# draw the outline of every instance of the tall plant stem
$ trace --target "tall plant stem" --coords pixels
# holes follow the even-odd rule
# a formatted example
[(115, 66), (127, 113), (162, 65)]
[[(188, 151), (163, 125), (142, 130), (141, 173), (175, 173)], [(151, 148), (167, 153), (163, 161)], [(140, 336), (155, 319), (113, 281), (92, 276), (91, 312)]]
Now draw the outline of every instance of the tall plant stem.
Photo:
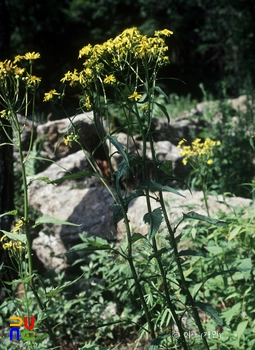
[(22, 145), (21, 136), (21, 132), (19, 128), (19, 122), (15, 113), (13, 112), (12, 114), (14, 122), (15, 122), (17, 134), (17, 142), (19, 154), (22, 177), (23, 191), (24, 218), (23, 216), (24, 225), (24, 229), (26, 237), (27, 243), (28, 270), (30, 278), (33, 274), (32, 255), (32, 250), (31, 239), (29, 229), (28, 220), (29, 222), (28, 211), (28, 192), (26, 174), (25, 160), (24, 159)]
[(140, 281), (135, 268), (133, 260), (132, 247), (132, 238), (128, 219), (123, 201), (121, 197), (119, 198), (123, 213), (125, 226), (127, 231), (128, 247), (128, 254), (127, 258), (130, 268), (135, 284), (135, 286), (137, 290), (142, 307), (144, 311), (148, 326), (151, 336), (153, 339), (156, 337), (154, 329), (154, 325), (152, 319), (152, 318), (145, 300)]
[[(159, 201), (161, 205), (162, 212), (166, 223), (168, 232), (169, 232), (170, 242), (174, 254), (178, 269), (182, 285), (186, 295), (188, 304), (191, 306), (196, 323), (200, 333), (202, 335), (204, 331), (197, 309), (194, 305), (194, 300), (190, 292), (185, 279), (181, 263), (178, 254), (178, 249), (171, 224), (169, 220), (162, 191), (159, 191)], [(157, 181), (158, 179), (158, 169), (156, 165), (156, 158), (154, 146), (152, 138), (150, 134), (150, 144), (152, 153), (155, 175)], [(177, 320), (177, 324), (181, 337), (182, 342), (186, 345), (186, 341), (182, 327), (182, 326), (176, 314)], [(203, 337), (203, 341), (205, 349), (209, 350), (209, 346), (205, 337)], [(166, 292), (166, 297), (169, 298), (168, 302), (171, 303), (169, 296)], [(163, 283), (166, 283), (166, 279), (163, 277)], [(162, 272), (164, 275), (164, 268)], [(166, 286), (167, 289), (167, 283)], [(170, 309), (170, 304), (169, 307)]]
[[(28, 189), (26, 175), (26, 168), (25, 164), (28, 157), (24, 158), (23, 153), (21, 137), (21, 132), (19, 128), (19, 122), (15, 113), (13, 112), (12, 116), (16, 127), (17, 135), (17, 142), (19, 153), (20, 163), (22, 176), (23, 192), (23, 197), (24, 195), (23, 201), (24, 207), (23, 211), (24, 217), (23, 216), (24, 225), (24, 229), (26, 237), (27, 254), (28, 264), (28, 273), (30, 278), (28, 284), (32, 290), (34, 295), (41, 310), (44, 311), (44, 309), (40, 299), (37, 293), (36, 288), (34, 284), (33, 277), (32, 248), (32, 244), (29, 229), (28, 201)], [(45, 322), (49, 335), (54, 345), (57, 346), (56, 338), (46, 317)]]

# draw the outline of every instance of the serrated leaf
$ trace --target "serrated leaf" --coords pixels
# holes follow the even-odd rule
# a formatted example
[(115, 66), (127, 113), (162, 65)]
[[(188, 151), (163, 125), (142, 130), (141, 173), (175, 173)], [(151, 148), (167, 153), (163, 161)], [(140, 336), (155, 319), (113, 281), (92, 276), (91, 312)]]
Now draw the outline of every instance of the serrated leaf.
[(148, 233), (148, 236), (149, 240), (150, 240), (155, 237), (156, 233), (157, 233), (162, 222), (163, 221), (162, 210), (161, 208), (156, 208), (150, 213), (145, 214), (143, 218), (144, 222), (149, 224), (150, 225)]
[(125, 151), (122, 144), (118, 141), (116, 136), (108, 135), (107, 137), (110, 141), (116, 148), (118, 152), (122, 155), (125, 160), (128, 165), (129, 163), (129, 161)]
[(6, 215), (13, 215), (13, 216), (17, 215), (17, 210), (11, 210), (13, 211), (9, 211), (2, 214), (0, 214), (0, 218)]
[(179, 251), (178, 256), (202, 256), (207, 258), (210, 256), (207, 254), (202, 252), (189, 249), (185, 250), (183, 250)]
[(195, 302), (194, 306), (198, 307), (208, 315), (215, 321), (217, 325), (226, 326), (228, 327), (223, 320), (219, 315), (217, 311), (213, 308), (211, 304), (207, 303), (199, 302)]
[(186, 197), (184, 196), (174, 189), (168, 186), (164, 186), (152, 180), (146, 180), (142, 182), (140, 186), (138, 186), (138, 189), (148, 189), (152, 191), (161, 191), (170, 192), (176, 194), (183, 197)]
[(216, 226), (226, 226), (229, 224), (226, 222), (215, 219), (213, 219), (210, 217), (205, 216), (197, 213), (193, 211), (192, 211), (185, 214), (183, 212), (183, 216), (184, 220), (185, 218), (198, 220), (207, 222)]
[(66, 221), (61, 220), (59, 219), (53, 218), (49, 216), (42, 216), (38, 218), (35, 223), (32, 227), (34, 228), (42, 224), (48, 224), (65, 225), (73, 226), (78, 227), (82, 225), (80, 224), (76, 224)]
[(19, 241), (23, 243), (24, 244), (28, 243), (27, 242), (26, 235), (24, 234), (17, 234), (3, 230), (0, 230), (2, 232), (8, 237), (13, 240), (15, 241)]

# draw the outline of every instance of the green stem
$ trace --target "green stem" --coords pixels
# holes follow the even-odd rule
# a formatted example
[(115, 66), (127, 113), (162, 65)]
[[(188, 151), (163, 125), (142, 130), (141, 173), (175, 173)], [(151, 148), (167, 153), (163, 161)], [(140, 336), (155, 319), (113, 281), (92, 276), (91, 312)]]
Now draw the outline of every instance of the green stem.
[(127, 258), (130, 268), (135, 284), (136, 289), (138, 293), (141, 304), (144, 311), (148, 326), (151, 336), (153, 339), (156, 337), (154, 329), (154, 325), (152, 319), (152, 318), (145, 300), (141, 285), (140, 286), (140, 281), (135, 268), (133, 260), (132, 247), (132, 238), (130, 229), (129, 222), (123, 201), (123, 200), (120, 196), (119, 200), (122, 208), (122, 212), (124, 217), (124, 221), (127, 232), (128, 246), (128, 254)]
[[(192, 307), (194, 318), (197, 324), (200, 334), (203, 334), (204, 331), (201, 322), (197, 309), (194, 305), (194, 301), (187, 285), (185, 278), (180, 260), (178, 254), (178, 249), (175, 238), (174, 233), (169, 220), (162, 191), (159, 191), (159, 201), (161, 205), (162, 212), (166, 223), (169, 234), (171, 247), (173, 248), (173, 251), (177, 265), (181, 281), (181, 284), (185, 293), (187, 297), (187, 303)], [(156, 180), (158, 181), (159, 179), (156, 156), (153, 141), (150, 134), (150, 142), (152, 154), (155, 173)], [(183, 345), (186, 346), (186, 341), (181, 323), (178, 318), (174, 312), (176, 319), (174, 318), (177, 324), (180, 334)], [(168, 292), (166, 292), (166, 297), (169, 304), (170, 310), (174, 309), (174, 306), (170, 308), (170, 304), (172, 305)], [(168, 289), (165, 277), (164, 268), (161, 273), (163, 278), (163, 282), (166, 283), (165, 287)], [(203, 336), (203, 342), (206, 350), (210, 350), (206, 340)]]

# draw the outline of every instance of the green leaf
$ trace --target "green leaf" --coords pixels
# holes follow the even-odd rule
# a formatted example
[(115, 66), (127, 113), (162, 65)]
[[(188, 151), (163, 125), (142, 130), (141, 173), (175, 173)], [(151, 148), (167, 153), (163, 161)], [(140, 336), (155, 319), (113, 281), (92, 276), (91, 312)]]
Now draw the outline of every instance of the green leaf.
[(238, 226), (236, 227), (231, 231), (230, 231), (228, 239), (228, 241), (231, 241), (234, 237), (235, 239), (235, 236), (239, 234), (242, 229), (244, 229), (244, 227), (242, 226)]
[(164, 186), (152, 180), (146, 180), (142, 182), (140, 186), (138, 186), (138, 189), (148, 189), (152, 191), (164, 191), (173, 193), (183, 197), (186, 197), (184, 196), (174, 189), (168, 186)]
[(159, 348), (159, 346), (164, 339), (169, 337), (170, 336), (172, 335), (170, 334), (166, 333), (168, 334), (163, 334), (158, 336), (152, 341), (150, 346), (148, 350), (158, 350)]
[(162, 209), (160, 208), (156, 208), (150, 213), (146, 213), (143, 218), (145, 223), (148, 223), (150, 226), (148, 233), (148, 236), (149, 240), (150, 240), (155, 237), (155, 236), (158, 231), (161, 224), (163, 220), (162, 213)]
[(167, 110), (165, 106), (159, 103), (155, 102), (155, 103), (160, 109), (164, 114), (166, 117), (169, 124), (170, 122), (170, 118)]
[(221, 317), (220, 317), (218, 313), (209, 303), (205, 303), (197, 301), (198, 302), (195, 302), (194, 306), (198, 307), (208, 315), (215, 321), (217, 325), (225, 326), (229, 328), (225, 323)]
[(192, 211), (185, 214), (183, 212), (183, 217), (184, 219), (188, 218), (189, 219), (193, 219), (207, 222), (216, 226), (226, 226), (229, 224), (226, 222), (215, 219), (213, 219), (209, 217), (202, 215), (199, 214), (193, 211)]
[(37, 181), (42, 181), (48, 184), (51, 184), (51, 180), (47, 177), (43, 176), (44, 177), (32, 178), (30, 179), (27, 185), (28, 186), (30, 186), (32, 182)]
[(130, 193), (128, 197), (126, 199), (125, 197), (125, 202), (127, 206), (129, 205), (132, 200), (140, 196), (144, 196), (144, 194), (143, 190), (139, 189), (136, 190)]
[(245, 280), (248, 280), (249, 276), (250, 278), (251, 271), (253, 266), (251, 258), (246, 258), (242, 259), (241, 264), (239, 264), (238, 269), (240, 271), (243, 273)]
[(149, 260), (154, 259), (152, 258), (157, 258), (161, 256), (163, 256), (161, 255), (167, 252), (169, 252), (173, 249), (171, 248), (163, 248), (154, 253), (149, 256)]
[(172, 175), (173, 174), (173, 170), (172, 161), (169, 160), (165, 162), (161, 165), (160, 165), (159, 169), (164, 172), (164, 173), (168, 175)]
[(164, 96), (168, 103), (169, 103), (169, 98), (166, 94), (159, 86), (155, 86), (154, 89), (158, 92)]
[(237, 329), (237, 334), (239, 341), (244, 332), (248, 324), (248, 320), (244, 320), (238, 324)]
[(119, 182), (124, 175), (126, 175), (126, 173), (128, 166), (128, 165), (124, 158), (120, 163), (118, 167), (118, 169), (116, 173), (116, 189), (118, 193), (120, 193), (120, 189)]
[(146, 237), (140, 233), (133, 233), (131, 238), (131, 242), (133, 243), (141, 239), (146, 239)]
[(47, 297), (52, 297), (57, 294), (61, 292), (66, 288), (72, 285), (77, 282), (80, 278), (82, 278), (84, 274), (83, 274), (77, 278), (76, 279), (72, 281), (68, 281), (64, 283), (59, 287), (53, 288), (48, 292), (46, 294)]
[(24, 284), (26, 284), (30, 282), (34, 276), (35, 275), (30, 275), (32, 276), (29, 276), (23, 279), (14, 280), (10, 282), (7, 281), (3, 282), (9, 285)]
[(0, 214), (0, 218), (6, 215), (13, 215), (13, 216), (17, 215), (17, 210), (11, 210), (13, 211), (9, 211), (2, 214)]
[(46, 224), (51, 223), (49, 224), (64, 225), (74, 226), (78, 227), (82, 225), (80, 224), (76, 224), (69, 222), (57, 219), (47, 216), (42, 216), (38, 218), (35, 223), (32, 227), (34, 228), (42, 224)]
[(224, 253), (223, 252), (223, 249), (221, 247), (217, 246), (209, 246), (205, 247), (206, 250), (215, 255), (220, 254)]
[(183, 250), (179, 251), (178, 256), (202, 256), (208, 258), (209, 256), (208, 254), (201, 252), (189, 249), (185, 250)]
[(124, 217), (122, 212), (122, 208), (120, 204), (114, 204), (113, 213), (113, 220), (114, 226), (117, 230), (117, 225), (119, 221), (121, 221)]
[(82, 171), (75, 174), (69, 174), (62, 177), (58, 179), (53, 180), (49, 183), (55, 184), (56, 183), (60, 183), (66, 180), (70, 180), (82, 178), (89, 176), (92, 176), (93, 174), (93, 173), (87, 170), (86, 171)]
[(69, 253), (71, 253), (79, 251), (89, 251), (106, 250), (110, 250), (112, 249), (110, 245), (109, 244), (95, 245), (87, 243), (80, 243), (82, 244), (78, 244), (71, 248), (70, 247)]
[(25, 234), (17, 234), (3, 230), (0, 230), (2, 232), (8, 237), (13, 240), (15, 241), (19, 241), (23, 243), (24, 244), (26, 244), (27, 241), (26, 236)]
[(118, 141), (116, 136), (109, 135), (105, 138), (108, 138), (112, 144), (116, 147), (117, 151), (122, 155), (128, 165), (129, 165), (129, 161), (125, 151), (122, 144)]

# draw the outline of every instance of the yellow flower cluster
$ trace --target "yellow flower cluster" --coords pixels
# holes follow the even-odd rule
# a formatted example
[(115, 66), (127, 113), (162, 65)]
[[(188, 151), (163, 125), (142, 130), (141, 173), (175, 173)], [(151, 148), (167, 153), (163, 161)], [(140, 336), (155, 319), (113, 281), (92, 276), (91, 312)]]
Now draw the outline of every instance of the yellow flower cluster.
[[(79, 58), (85, 58), (83, 65), (84, 67), (79, 73), (76, 69), (72, 72), (68, 71), (61, 80), (62, 83), (68, 82), (71, 86), (79, 84), (86, 92), (89, 96), (94, 85), (98, 83), (109, 85), (121, 84), (124, 81), (120, 79), (127, 69), (129, 75), (134, 74), (138, 78), (138, 72), (133, 69), (139, 66), (148, 71), (152, 65), (158, 67), (163, 66), (169, 63), (169, 59), (166, 53), (169, 49), (165, 43), (165, 37), (169, 36), (173, 33), (166, 29), (155, 32), (154, 37), (149, 37), (141, 34), (137, 28), (130, 28), (125, 30), (119, 35), (113, 39), (110, 39), (102, 44), (93, 46), (90, 44), (82, 48), (79, 52)], [(140, 95), (136, 91), (128, 98), (137, 102), (140, 98)], [(92, 106), (87, 95), (86, 100), (88, 108)]]
[(43, 102), (49, 101), (54, 100), (52, 99), (56, 96), (60, 96), (60, 92), (59, 94), (54, 88), (53, 90), (51, 90), (47, 93), (44, 94), (44, 97)]
[(65, 145), (70, 146), (68, 147), (72, 148), (72, 143), (76, 141), (77, 141), (78, 137), (78, 135), (74, 135), (72, 132), (71, 134), (66, 136), (65, 138), (64, 136), (64, 141)]
[(13, 62), (11, 60), (7, 60), (0, 62), (0, 86), (6, 84), (7, 79), (8, 80), (15, 79), (20, 79), (24, 81), (28, 88), (33, 88), (37, 86), (40, 82), (41, 78), (31, 75), (27, 72), (26, 73), (26, 69), (18, 66), (17, 63), (21, 61), (22, 60), (29, 60), (30, 62), (36, 59), (40, 58), (40, 54), (38, 53), (33, 52), (33, 53), (28, 52), (23, 56), (20, 55), (16, 56)]
[[(0, 240), (0, 242), (6, 242), (2, 244), (3, 249), (8, 250), (21, 250), (26, 249), (20, 241), (9, 240), (8, 242), (8, 238), (7, 235), (3, 235)], [(19, 220), (15, 225), (12, 231), (12, 233), (17, 234), (19, 234), (22, 229), (23, 225), (24, 227), (24, 222), (21, 220)]]
[(180, 155), (184, 157), (182, 161), (185, 166), (189, 161), (192, 161), (198, 159), (198, 160), (202, 158), (209, 166), (213, 163), (211, 157), (213, 153), (213, 148), (220, 145), (220, 141), (214, 141), (209, 138), (208, 138), (203, 142), (202, 143), (200, 138), (197, 138), (196, 140), (192, 142), (191, 146), (185, 144), (187, 141), (184, 139), (181, 140), (178, 145), (177, 148), (181, 148), (180, 153)]

